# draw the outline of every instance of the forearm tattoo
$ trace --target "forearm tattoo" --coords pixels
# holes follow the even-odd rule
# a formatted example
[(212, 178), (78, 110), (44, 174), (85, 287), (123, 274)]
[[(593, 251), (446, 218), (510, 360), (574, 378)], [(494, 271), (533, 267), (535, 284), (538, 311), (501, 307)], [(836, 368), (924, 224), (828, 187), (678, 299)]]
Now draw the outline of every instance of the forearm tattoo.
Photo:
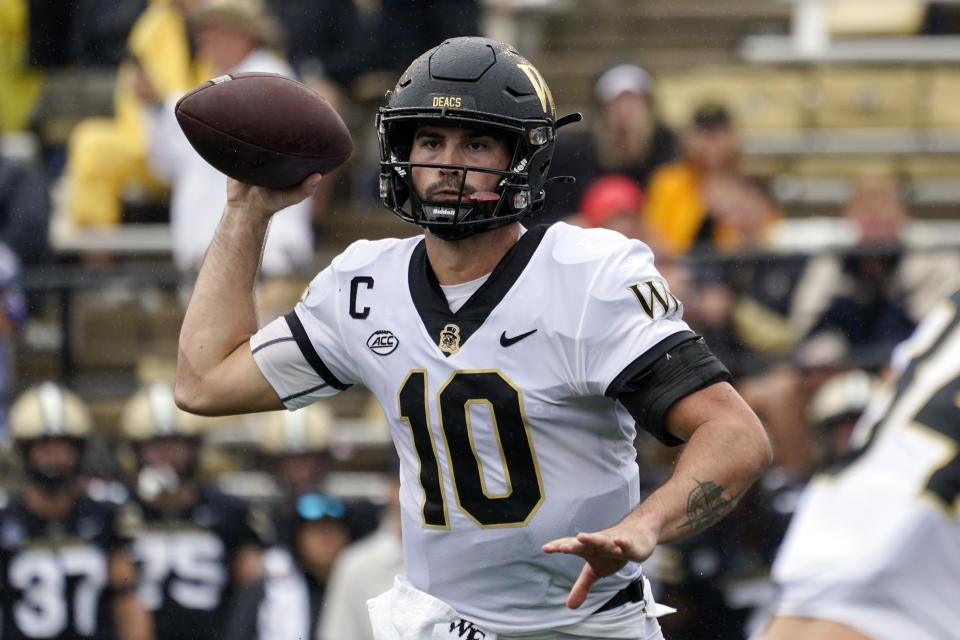
[(697, 485), (688, 495), (686, 511), (687, 520), (676, 527), (680, 529), (688, 529), (692, 531), (699, 531), (713, 525), (724, 517), (732, 510), (742, 493), (736, 495), (729, 499), (723, 497), (724, 488), (713, 481), (700, 482), (697, 478), (692, 478)]

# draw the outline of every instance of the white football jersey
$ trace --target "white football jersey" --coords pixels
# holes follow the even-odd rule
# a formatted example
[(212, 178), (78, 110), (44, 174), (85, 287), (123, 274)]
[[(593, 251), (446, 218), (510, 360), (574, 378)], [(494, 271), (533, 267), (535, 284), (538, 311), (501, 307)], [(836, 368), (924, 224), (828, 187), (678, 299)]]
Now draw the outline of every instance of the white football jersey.
[(893, 363), (904, 368), (893, 394), (879, 395), (856, 428), (862, 446), (840, 472), (816, 478), (805, 492), (773, 567), (773, 578), (780, 590), (773, 614), (817, 618), (840, 622), (878, 640), (940, 640), (959, 637), (960, 621), (960, 316), (960, 292), (932, 312), (900, 349)]
[(583, 608), (568, 610), (564, 601), (584, 562), (579, 557), (541, 552), (541, 545), (552, 539), (613, 525), (640, 502), (632, 416), (604, 392), (629, 364), (632, 371), (694, 336), (682, 319), (682, 307), (654, 266), (653, 254), (644, 244), (605, 230), (584, 230), (561, 223), (527, 231), (478, 290), (453, 314), (426, 260), (423, 237), (355, 242), (312, 281), (295, 311), (263, 328), (250, 342), (256, 362), (289, 409), (296, 409), (355, 383), (367, 386), (383, 406), (401, 462), (402, 527), (407, 578), (413, 586), (445, 601), (466, 618), (494, 632), (538, 630), (578, 622), (640, 574), (636, 563), (597, 583)]

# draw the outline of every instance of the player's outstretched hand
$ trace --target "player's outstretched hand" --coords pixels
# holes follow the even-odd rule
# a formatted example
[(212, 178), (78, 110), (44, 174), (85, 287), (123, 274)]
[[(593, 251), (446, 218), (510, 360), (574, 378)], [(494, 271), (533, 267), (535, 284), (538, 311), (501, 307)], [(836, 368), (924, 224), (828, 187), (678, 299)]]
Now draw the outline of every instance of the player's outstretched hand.
[(318, 186), (322, 177), (318, 172), (306, 177), (299, 185), (286, 189), (274, 189), (263, 187), (255, 186), (227, 177), (227, 206), (244, 210), (251, 215), (268, 217), (280, 210), (300, 202), (314, 193)]
[(582, 557), (586, 562), (579, 576), (571, 590), (566, 603), (569, 608), (575, 609), (583, 604), (590, 589), (597, 580), (615, 573), (624, 567), (628, 561), (642, 562), (648, 558), (653, 551), (657, 541), (656, 537), (652, 531), (625, 531), (622, 525), (615, 526), (595, 533), (580, 533), (573, 537), (567, 537), (554, 540), (543, 545), (542, 550), (547, 553), (566, 553)]

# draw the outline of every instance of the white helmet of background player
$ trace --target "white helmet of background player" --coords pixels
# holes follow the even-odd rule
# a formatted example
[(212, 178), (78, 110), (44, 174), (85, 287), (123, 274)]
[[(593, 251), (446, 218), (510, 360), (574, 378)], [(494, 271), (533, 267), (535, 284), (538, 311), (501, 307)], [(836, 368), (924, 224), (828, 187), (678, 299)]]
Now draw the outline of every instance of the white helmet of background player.
[(253, 418), (260, 419), (261, 449), (273, 474), (286, 492), (294, 494), (317, 490), (323, 485), (329, 468), (331, 444), (335, 417), (329, 406), (321, 402), (317, 402), (295, 411), (278, 411), (259, 414)]
[(128, 448), (122, 453), (121, 462), (128, 474), (135, 475), (135, 489), (142, 498), (150, 500), (163, 493), (173, 492), (184, 480), (195, 478), (198, 465), (199, 438), (202, 432), (217, 420), (188, 413), (178, 408), (175, 404), (172, 385), (165, 382), (157, 382), (144, 386), (133, 394), (123, 407), (120, 422), (120, 429)]
[[(48, 381), (29, 388), (17, 397), (11, 407), (9, 419), (11, 434), (21, 453), (28, 481), (50, 491), (55, 491), (67, 485), (78, 473), (85, 444), (92, 431), (92, 419), (88, 407), (78, 396), (59, 384)], [(38, 465), (31, 454), (31, 443), (50, 439), (60, 439), (68, 441), (75, 447), (76, 455), (73, 463), (47, 461)]]
[(326, 453), (331, 445), (334, 421), (333, 411), (324, 403), (316, 402), (296, 411), (278, 411), (261, 414), (263, 420), (261, 444), (263, 452), (270, 456), (293, 455), (304, 453)]

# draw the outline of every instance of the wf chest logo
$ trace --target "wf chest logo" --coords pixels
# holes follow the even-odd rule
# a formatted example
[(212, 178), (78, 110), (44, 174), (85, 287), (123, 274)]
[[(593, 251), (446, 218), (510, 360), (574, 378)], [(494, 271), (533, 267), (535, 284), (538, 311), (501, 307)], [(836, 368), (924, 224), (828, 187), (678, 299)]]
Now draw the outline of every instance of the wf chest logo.
[(395, 335), (390, 330), (376, 330), (368, 339), (366, 344), (372, 351), (378, 355), (385, 356), (396, 350), (399, 342)]

